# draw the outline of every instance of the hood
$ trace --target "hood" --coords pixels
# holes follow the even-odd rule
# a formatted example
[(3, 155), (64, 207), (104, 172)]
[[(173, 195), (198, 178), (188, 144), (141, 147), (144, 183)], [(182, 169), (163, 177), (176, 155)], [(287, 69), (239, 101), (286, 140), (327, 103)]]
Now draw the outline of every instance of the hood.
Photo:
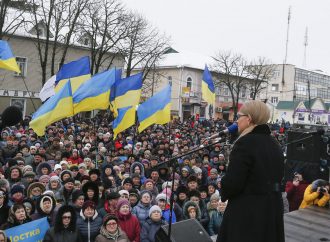
[(52, 172), (52, 168), (51, 168), (50, 164), (46, 163), (47, 162), (43, 162), (41, 163), (37, 166), (37, 167), (36, 171), (37, 175), (41, 176), (42, 175), (41, 173), (41, 169), (45, 167), (46, 168), (48, 169), (48, 175)]
[(138, 166), (140, 167), (141, 172), (140, 176), (142, 177), (146, 176), (144, 174), (144, 167), (142, 163), (138, 162), (135, 162), (131, 165), (130, 170), (130, 171), (131, 176), (134, 172), (135, 167)]
[(56, 201), (54, 197), (49, 195), (41, 195), (41, 196), (38, 200), (36, 206), (36, 208), (39, 214), (43, 215), (47, 215), (46, 214), (44, 211), (43, 205), (43, 201), (47, 198), (50, 199), (52, 208), (51, 207), (51, 212), (50, 212), (51, 214), (54, 210), (56, 206)]
[(92, 189), (94, 191), (94, 195), (92, 200), (93, 200), (96, 205), (98, 204), (99, 196), (99, 189), (97, 183), (90, 181), (86, 182), (82, 187), (82, 190), (84, 194), (85, 198), (85, 200), (89, 200), (88, 199), (87, 193), (88, 189)]
[(192, 206), (196, 208), (196, 216), (197, 220), (200, 220), (201, 218), (201, 211), (199, 207), (200, 206), (197, 206), (194, 202), (190, 201), (188, 201), (184, 204), (183, 209), (183, 214), (185, 219), (188, 219), (189, 217), (188, 209), (191, 205)]

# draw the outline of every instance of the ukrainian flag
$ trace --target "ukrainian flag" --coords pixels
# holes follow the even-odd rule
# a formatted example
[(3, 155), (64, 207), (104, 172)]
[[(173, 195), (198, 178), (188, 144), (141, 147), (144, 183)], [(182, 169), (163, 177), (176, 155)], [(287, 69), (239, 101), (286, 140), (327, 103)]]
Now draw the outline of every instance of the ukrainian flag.
[(111, 88), (110, 93), (110, 111), (114, 113), (114, 117), (117, 117), (118, 115), (118, 111), (114, 101), (115, 99), (115, 95), (116, 87), (117, 83), (121, 80), (122, 72), (122, 70), (120, 69), (116, 69), (116, 79), (114, 84)]
[(73, 116), (73, 103), (71, 85), (70, 79), (60, 91), (53, 96), (48, 99), (32, 116), (32, 120), (29, 125), (35, 132), (39, 136), (44, 135), (46, 126), (64, 118), (68, 117)]
[(112, 69), (95, 75), (90, 79), (84, 82), (77, 90), (73, 95), (74, 114), (76, 114), (85, 111), (89, 111), (97, 109), (108, 109), (109, 107), (110, 94), (110, 90), (116, 79), (116, 70)]
[(137, 111), (138, 119), (140, 124), (138, 130), (140, 133), (145, 129), (151, 125), (156, 124), (165, 124), (170, 122), (171, 100), (171, 86), (169, 85), (157, 93), (139, 106)]
[(64, 86), (66, 82), (70, 79), (73, 93), (77, 90), (82, 83), (91, 78), (90, 67), (90, 61), (88, 55), (77, 60), (62, 65), (62, 66), (56, 75), (55, 88), (55, 92), (57, 92)]
[(21, 73), (21, 71), (17, 64), (15, 56), (13, 56), (11, 49), (7, 41), (1, 40), (0, 41), (0, 68), (17, 72), (17, 73)]
[(118, 109), (130, 106), (135, 106), (139, 104), (140, 100), (142, 84), (142, 73), (138, 73), (138, 74), (123, 79), (117, 80), (117, 81), (115, 85), (114, 101), (112, 103), (114, 108)]
[(215, 102), (215, 90), (211, 74), (206, 65), (203, 73), (202, 88), (202, 98), (210, 104), (214, 104)]
[(135, 124), (136, 114), (136, 107), (134, 106), (131, 106), (119, 109), (118, 110), (118, 115), (116, 119), (113, 122), (114, 139), (116, 138), (119, 133), (127, 129), (133, 125)]

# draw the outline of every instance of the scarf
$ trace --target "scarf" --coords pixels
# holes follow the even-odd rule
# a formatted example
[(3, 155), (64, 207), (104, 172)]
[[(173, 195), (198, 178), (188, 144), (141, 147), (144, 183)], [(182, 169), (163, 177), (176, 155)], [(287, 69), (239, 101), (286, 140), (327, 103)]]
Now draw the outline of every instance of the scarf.
[(119, 229), (117, 229), (117, 231), (113, 234), (112, 234), (108, 231), (106, 229), (103, 225), (100, 230), (100, 234), (107, 238), (107, 239), (111, 239), (115, 241), (116, 241), (119, 236)]

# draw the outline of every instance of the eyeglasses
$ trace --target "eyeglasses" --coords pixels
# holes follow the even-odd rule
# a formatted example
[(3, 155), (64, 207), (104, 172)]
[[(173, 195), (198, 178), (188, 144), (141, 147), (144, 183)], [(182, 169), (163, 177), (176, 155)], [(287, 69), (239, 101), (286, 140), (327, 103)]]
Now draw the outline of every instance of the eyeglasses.
[(62, 219), (71, 219), (71, 216), (62, 216)]
[(249, 116), (245, 114), (237, 114), (237, 119), (240, 119), (238, 118), (245, 116)]
[(107, 225), (114, 226), (118, 224), (115, 222), (110, 222), (105, 225)]

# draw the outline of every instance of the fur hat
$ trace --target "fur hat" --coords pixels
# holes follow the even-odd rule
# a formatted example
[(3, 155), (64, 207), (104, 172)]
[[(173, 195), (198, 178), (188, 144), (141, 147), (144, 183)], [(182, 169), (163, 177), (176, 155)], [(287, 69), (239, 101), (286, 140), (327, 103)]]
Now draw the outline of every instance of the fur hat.
[(124, 179), (122, 183), (122, 185), (127, 184), (125, 183), (129, 183), (133, 185), (133, 183), (132, 178), (128, 177), (129, 178)]
[(72, 193), (72, 203), (75, 203), (80, 196), (84, 196), (83, 192), (80, 190), (74, 190)]
[(149, 217), (151, 217), (151, 215), (154, 211), (158, 211), (161, 215), (162, 213), (162, 211), (160, 207), (156, 205), (154, 205), (150, 208), (149, 213)]
[(112, 192), (107, 195), (107, 200), (117, 199), (120, 198), (120, 194), (117, 192)]
[(69, 178), (67, 179), (63, 182), (63, 186), (64, 185), (67, 183), (72, 182), (74, 185), (75, 181), (73, 178)]
[(194, 196), (195, 197), (196, 197), (200, 198), (201, 196), (200, 192), (197, 190), (193, 190), (189, 192), (188, 195), (189, 199)]
[(24, 188), (20, 185), (14, 185), (11, 189), (11, 191), (10, 192), (12, 196), (16, 193), (20, 193), (24, 194)]
[(28, 171), (24, 172), (23, 178), (24, 176), (24, 178), (29, 177), (33, 177), (33, 178), (37, 175), (32, 171)]
[(210, 174), (218, 174), (218, 171), (214, 168), (213, 167), (210, 171)]
[(187, 187), (182, 185), (183, 186), (179, 186), (176, 191), (176, 194), (179, 195), (180, 193), (184, 193), (187, 194), (189, 192)]

